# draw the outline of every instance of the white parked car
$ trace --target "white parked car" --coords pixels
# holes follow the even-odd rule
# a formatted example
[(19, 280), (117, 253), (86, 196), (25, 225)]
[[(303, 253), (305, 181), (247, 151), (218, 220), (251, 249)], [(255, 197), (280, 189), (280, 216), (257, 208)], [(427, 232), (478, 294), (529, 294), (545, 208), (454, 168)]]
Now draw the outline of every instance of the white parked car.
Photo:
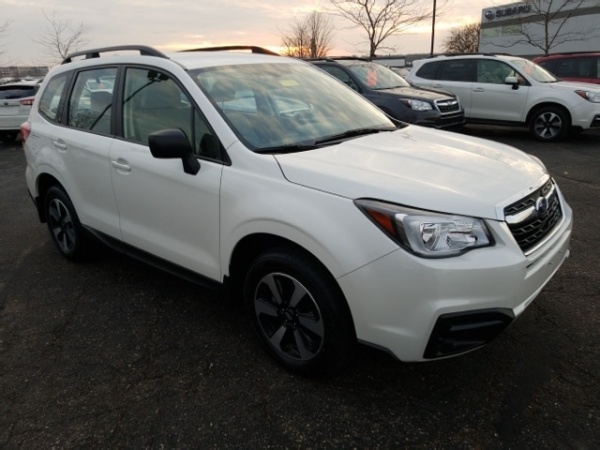
[(406, 79), (417, 86), (448, 90), (458, 96), (464, 109), (467, 122), (506, 125), (526, 125), (536, 139), (543, 141), (555, 141), (564, 138), (571, 130), (578, 131), (600, 128), (600, 86), (584, 83), (561, 81), (542, 67), (526, 59), (514, 56), (474, 54), (470, 55), (444, 56), (419, 60), (413, 63), (413, 67)]
[[(147, 47), (132, 46), (82, 51), (89, 59), (69, 58), (47, 76), (27, 123), (23, 125), (27, 187), (60, 253), (74, 260), (85, 258), (91, 237), (202, 284), (228, 290), (245, 302), (252, 323), (266, 351), (287, 369), (307, 374), (329, 373), (340, 368), (352, 356), (356, 341), (382, 348), (404, 361), (423, 361), (460, 354), (486, 344), (526, 309), (568, 256), (573, 214), (555, 182), (539, 159), (505, 145), (433, 129), (394, 123), (370, 102), (314, 66), (296, 59), (254, 53), (189, 51), (166, 55)], [(115, 76), (114, 85), (89, 96), (88, 81)], [(118, 49), (121, 55), (106, 55)]]
[(28, 117), (36, 94), (39, 88), (40, 80), (34, 80), (32, 81), (18, 81), (0, 85), (0, 141), (12, 142), (16, 139), (21, 125)]

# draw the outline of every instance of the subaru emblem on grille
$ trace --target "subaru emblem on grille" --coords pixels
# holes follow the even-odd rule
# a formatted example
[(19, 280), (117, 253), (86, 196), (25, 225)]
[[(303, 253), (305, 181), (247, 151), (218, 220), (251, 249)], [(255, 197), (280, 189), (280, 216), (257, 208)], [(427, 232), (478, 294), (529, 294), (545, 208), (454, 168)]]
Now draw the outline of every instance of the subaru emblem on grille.
[(536, 201), (535, 206), (536, 211), (541, 215), (543, 215), (548, 211), (549, 207), (549, 203), (547, 198), (543, 197), (539, 197)]

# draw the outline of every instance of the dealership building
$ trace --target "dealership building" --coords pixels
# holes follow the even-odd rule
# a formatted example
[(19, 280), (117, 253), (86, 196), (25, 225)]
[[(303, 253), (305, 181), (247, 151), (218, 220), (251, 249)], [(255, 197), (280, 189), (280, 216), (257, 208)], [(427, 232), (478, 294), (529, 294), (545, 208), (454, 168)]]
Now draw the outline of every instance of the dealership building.
[[(550, 40), (555, 36), (557, 45), (551, 45), (550, 53), (600, 51), (600, 0), (575, 1), (571, 0), (555, 1), (542, 0), (533, 2), (521, 2), (482, 9), (480, 44), (479, 51), (485, 53), (506, 53), (528, 57), (538, 56), (544, 53), (540, 48), (524, 41), (523, 28), (534, 41), (541, 43), (543, 48), (545, 41), (544, 26), (547, 21), (549, 29), (548, 34)], [(539, 13), (548, 9), (549, 4), (550, 8), (547, 14)], [(548, 19), (552, 15), (552, 20)]]

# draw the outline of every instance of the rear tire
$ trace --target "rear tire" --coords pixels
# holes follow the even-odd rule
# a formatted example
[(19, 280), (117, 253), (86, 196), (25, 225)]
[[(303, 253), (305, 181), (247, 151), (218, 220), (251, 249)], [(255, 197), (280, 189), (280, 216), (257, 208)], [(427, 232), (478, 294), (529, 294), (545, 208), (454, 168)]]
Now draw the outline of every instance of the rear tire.
[(304, 375), (315, 376), (333, 374), (346, 364), (352, 355), (356, 340), (352, 319), (347, 305), (339, 288), (329, 273), (312, 257), (291, 247), (282, 247), (264, 252), (251, 265), (244, 282), (244, 299), (249, 317), (262, 345), (270, 356), (288, 370)]
[(71, 260), (78, 261), (85, 260), (89, 254), (89, 240), (79, 220), (73, 204), (64, 190), (57, 186), (52, 186), (46, 193), (44, 205), (48, 228), (52, 238), (56, 246), (63, 256)]
[(0, 141), (8, 143), (11, 143), (15, 141), (18, 134), (18, 132), (16, 131), (3, 131), (5, 132), (0, 132)]
[(547, 142), (555, 142), (560, 140), (567, 136), (571, 128), (570, 119), (567, 113), (561, 108), (553, 106), (548, 106), (537, 109), (531, 116), (529, 127), (530, 132), (537, 140)]

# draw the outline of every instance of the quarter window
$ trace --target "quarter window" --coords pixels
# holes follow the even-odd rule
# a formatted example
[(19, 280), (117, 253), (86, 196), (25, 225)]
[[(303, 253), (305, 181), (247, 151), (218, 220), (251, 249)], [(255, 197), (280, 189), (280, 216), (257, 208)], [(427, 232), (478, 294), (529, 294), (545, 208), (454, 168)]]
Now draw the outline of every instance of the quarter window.
[(426, 63), (420, 68), (416, 74), (419, 77), (425, 79), (436, 79), (437, 74), (439, 69), (441, 65), (441, 61), (436, 61), (434, 62)]
[(58, 115), (60, 100), (66, 86), (67, 74), (61, 74), (50, 80), (43, 93), (40, 99), (39, 108), (39, 112), (50, 121), (57, 122), (58, 121)]

